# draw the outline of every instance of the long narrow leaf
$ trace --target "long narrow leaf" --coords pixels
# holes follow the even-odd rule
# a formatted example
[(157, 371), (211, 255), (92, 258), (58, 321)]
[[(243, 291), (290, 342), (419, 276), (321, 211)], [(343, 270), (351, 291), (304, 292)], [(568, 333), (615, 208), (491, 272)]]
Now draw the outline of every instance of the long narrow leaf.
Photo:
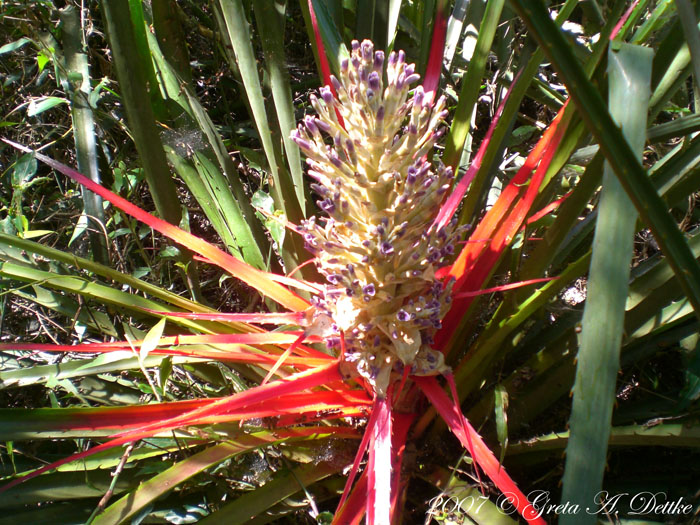
[[(203, 255), (211, 261), (272, 299), (294, 311), (304, 310), (309, 307), (309, 303), (300, 297), (275, 282), (265, 273), (225, 253), (216, 247), (201, 239), (173, 225), (150, 214), (103, 187), (93, 182), (74, 170), (40, 153), (35, 153), (36, 157), (56, 170), (73, 179), (104, 198), (125, 212), (141, 221), (163, 234), (195, 252)], [(31, 152), (29, 149), (6, 139), (1, 140), (22, 151)]]
[[(568, 445), (563, 484), (562, 500), (583, 506), (595, 500), (595, 496), (601, 489), (607, 454), (607, 445), (619, 366), (620, 344), (623, 336), (625, 307), (628, 291), (630, 265), (634, 249), (633, 240), (637, 217), (632, 204), (606, 162), (595, 233), (580, 348), (577, 359), (577, 370), (573, 393), (572, 413), (570, 418), (571, 438)], [(609, 52), (609, 78), (610, 106), (613, 116), (622, 128), (631, 146), (640, 158), (643, 153), (653, 51), (640, 46), (624, 45)], [(596, 522), (595, 516), (591, 514), (587, 518), (562, 516), (561, 523)]]

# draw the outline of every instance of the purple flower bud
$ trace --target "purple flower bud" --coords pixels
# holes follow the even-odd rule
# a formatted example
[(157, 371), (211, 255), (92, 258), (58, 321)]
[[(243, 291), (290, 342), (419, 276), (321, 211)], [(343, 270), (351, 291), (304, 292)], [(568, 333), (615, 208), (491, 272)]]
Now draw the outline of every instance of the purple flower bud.
[(315, 118), (307, 115), (304, 119), (304, 122), (308, 130), (312, 133), (318, 133), (318, 129), (315, 123)]
[(415, 91), (413, 104), (414, 102), (414, 107), (421, 107), (423, 102), (424, 96), (424, 92), (422, 86), (418, 86)]
[(369, 88), (366, 92), (366, 96), (369, 101), (370, 101), (374, 98), (375, 94), (374, 90), (370, 89)]
[(381, 338), (379, 335), (375, 335), (373, 343), (373, 346), (376, 347), (380, 346), (381, 342)]
[(404, 68), (404, 72), (406, 76), (412, 75), (415, 71), (415, 64), (411, 63), (413, 64), (409, 64)]
[(368, 81), (368, 77), (367, 72), (365, 68), (359, 68), (359, 64), (358, 62), (359, 74), (359, 80), (364, 83)]
[(326, 121), (316, 118), (314, 121), (315, 125), (323, 131), (329, 134), (331, 130), (331, 126)]
[(364, 294), (371, 297), (375, 295), (376, 292), (375, 287), (373, 283), (370, 283), (366, 285), (362, 288), (363, 295)]
[(399, 203), (400, 205), (404, 205), (408, 202), (408, 198), (406, 195), (402, 195), (399, 199)]
[(331, 149), (328, 156), (330, 161), (335, 167), (340, 168), (342, 164), (342, 162), (337, 153), (334, 149)]
[(404, 81), (406, 85), (412, 84), (420, 79), (420, 75), (414, 73), (410, 75), (406, 76), (405, 81)]
[(383, 66), (385, 56), (383, 51), (375, 51), (373, 67), (375, 71), (381, 71), (381, 70)]
[(417, 260), (420, 258), (420, 254), (416, 252), (414, 252), (411, 256), (412, 259)]
[(369, 263), (369, 256), (365, 255), (363, 257), (362, 255), (361, 261), (364, 265), (365, 264)]
[(332, 214), (335, 210), (335, 205), (331, 200), (325, 199), (327, 200), (318, 201), (318, 203), (317, 203), (322, 210), (330, 214)]
[(418, 131), (416, 125), (412, 123), (409, 126), (409, 133), (415, 135), (416, 135)]
[(396, 89), (400, 91), (403, 90), (405, 83), (405, 77), (404, 73), (400, 73), (396, 81)]
[(352, 297), (354, 294), (353, 290), (350, 288), (346, 288), (346, 294), (348, 297)]
[(371, 241), (370, 241), (366, 239), (362, 241), (362, 246), (366, 248), (369, 248), (371, 245)]
[(308, 151), (312, 151), (312, 147), (310, 142), (304, 139), (299, 136), (292, 136), (292, 140), (303, 150)]
[(354, 266), (350, 263), (346, 265), (346, 268), (347, 270), (351, 275), (355, 273)]
[(351, 62), (355, 70), (359, 70), (360, 64), (360, 62), (358, 58), (354, 56), (351, 58)]
[(361, 45), (362, 51), (362, 55), (364, 60), (369, 60), (372, 58), (373, 50), (373, 46), (372, 42), (368, 40), (364, 40)]
[(342, 276), (337, 274), (332, 274), (327, 276), (327, 280), (332, 284), (337, 284), (342, 280)]
[(391, 243), (385, 241), (381, 243), (380, 248), (380, 252), (384, 255), (389, 255), (393, 253), (394, 253), (394, 249)]
[(321, 96), (326, 104), (330, 107), (332, 107), (334, 103), (334, 98), (332, 92), (329, 87), (325, 86), (325, 87), (320, 88), (319, 93), (320, 91)]
[(311, 183), (313, 184), (310, 184), (310, 188), (317, 193), (322, 196), (326, 195), (329, 191), (323, 186), (315, 183)]
[(347, 72), (349, 67), (349, 62), (348, 58), (343, 58), (341, 62), (341, 71), (343, 72)]
[(432, 177), (426, 178), (423, 183), (423, 187), (425, 188), (429, 188), (432, 184), (434, 181), (435, 180)]
[(401, 63), (405, 62), (405, 52), (402, 50), (401, 49), (398, 53), (398, 62)]
[(377, 111), (376, 118), (377, 121), (382, 121), (384, 118), (385, 114), (385, 110), (384, 106), (380, 106)]
[(353, 142), (349, 139), (346, 139), (345, 143), (345, 147), (348, 152), (349, 153), (353, 153), (355, 149)]
[(404, 322), (408, 322), (410, 319), (410, 314), (404, 310), (402, 309), (397, 312), (396, 316), (399, 321)]
[[(339, 92), (341, 88), (342, 87), (340, 82), (335, 75), (331, 75), (330, 78), (331, 85), (332, 85), (336, 92)], [(345, 63), (348, 59), (344, 59)]]
[(359, 50), (360, 46), (360, 42), (357, 40), (352, 40), (351, 44), (351, 48), (353, 52), (355, 52)]
[(390, 66), (394, 66), (396, 64), (397, 60), (397, 53), (394, 51), (392, 51), (389, 56), (388, 63)]
[(376, 92), (380, 90), (380, 81), (379, 74), (376, 72), (371, 72), (368, 78), (369, 87)]
[(346, 221), (345, 224), (346, 227), (352, 229), (354, 227), (354, 223), (351, 221)]

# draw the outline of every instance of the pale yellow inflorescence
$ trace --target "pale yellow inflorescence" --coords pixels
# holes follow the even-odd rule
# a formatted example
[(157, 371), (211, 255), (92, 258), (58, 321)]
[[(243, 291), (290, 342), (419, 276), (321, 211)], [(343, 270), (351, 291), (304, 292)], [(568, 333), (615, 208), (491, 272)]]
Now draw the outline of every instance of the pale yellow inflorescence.
[(421, 86), (415, 88), (409, 98), (409, 85), (420, 79), (401, 51), (388, 56), (384, 80), (384, 52), (373, 50), (373, 43), (353, 41), (351, 58), (342, 61), (340, 79), (330, 78), (338, 98), (328, 86), (320, 89), (320, 99), (312, 95), (311, 103), (318, 117), (307, 116), (293, 137), (307, 157), (308, 174), (317, 181), (311, 188), (321, 196), (319, 207), (329, 215), (318, 220), (312, 218), (302, 224), (307, 247), (316, 257), (317, 267), (329, 282), (316, 307), (333, 320), (326, 342), (330, 348), (340, 348), (340, 332), (345, 338), (344, 360), (355, 365), (359, 373), (371, 383), (378, 395), (384, 395), (394, 373), (402, 374), (406, 365), (413, 376), (437, 374), (446, 370), (442, 354), (431, 348), (432, 338), (449, 306), (449, 288), (435, 278), (435, 272), (454, 251), (455, 230), (451, 224), (438, 232), (430, 229), (453, 178), (451, 169), (440, 165), (434, 173), (427, 158), (442, 133), (440, 126), (447, 114), (443, 97), (433, 104), (425, 95)]

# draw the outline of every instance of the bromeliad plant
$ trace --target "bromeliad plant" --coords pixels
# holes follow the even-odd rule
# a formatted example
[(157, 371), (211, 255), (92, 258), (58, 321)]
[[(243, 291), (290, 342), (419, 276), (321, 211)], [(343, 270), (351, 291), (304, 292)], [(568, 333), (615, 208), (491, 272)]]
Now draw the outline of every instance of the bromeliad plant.
[[(307, 116), (293, 138), (308, 158), (312, 188), (321, 198), (319, 206), (328, 216), (305, 220), (296, 230), (303, 238), (327, 284), (316, 284), (259, 271), (191, 234), (149, 214), (69, 168), (37, 153), (36, 157), (188, 249), (205, 262), (216, 264), (291, 312), (251, 314), (143, 310), (164, 317), (144, 339), (69, 346), (5, 343), (2, 350), (38, 350), (60, 352), (138, 352), (140, 366), (148, 355), (167, 355), (254, 364), (266, 370), (259, 385), (227, 397), (73, 414), (69, 429), (118, 429), (106, 442), (19, 476), (1, 489), (9, 496), (16, 485), (67, 464), (119, 446), (175, 431), (194, 446), (208, 431), (222, 440), (217, 458), (229, 457), (238, 451), (275, 442), (321, 436), (351, 436), (357, 431), (348, 425), (330, 423), (329, 417), (366, 417), (367, 423), (334, 522), (355, 524), (366, 512), (368, 523), (399, 522), (406, 483), (401, 467), (407, 436), (425, 395), (471, 455), (478, 473), (481, 469), (529, 522), (543, 522), (460, 411), (455, 385), (442, 353), (434, 344), (460, 278), (449, 265), (461, 232), (450, 219), (455, 210), (453, 197), (443, 206), (453, 180), (452, 168), (432, 165), (433, 149), (446, 116), (445, 101), (410, 86), (420, 78), (401, 52), (392, 52), (387, 58), (368, 41), (353, 43), (351, 57), (341, 63), (341, 74), (310, 99), (317, 117)], [(133, 515), (156, 496), (138, 487), (132, 497), (128, 495), (93, 516), (95, 523), (116, 522)], [(227, 437), (217, 434), (217, 424), (275, 416), (275, 430), (253, 434), (240, 430)], [(228, 323), (229, 333), (206, 333), (162, 336), (166, 319), (200, 329), (202, 322)], [(299, 328), (268, 332), (257, 326), (271, 323), (295, 325)], [(446, 377), (453, 399), (446, 395), (436, 378)], [(357, 484), (353, 484), (366, 451), (369, 459)], [(296, 288), (311, 294), (311, 303), (289, 289)], [(325, 352), (307, 345), (325, 342)], [(181, 479), (182, 474), (167, 471), (173, 478)]]

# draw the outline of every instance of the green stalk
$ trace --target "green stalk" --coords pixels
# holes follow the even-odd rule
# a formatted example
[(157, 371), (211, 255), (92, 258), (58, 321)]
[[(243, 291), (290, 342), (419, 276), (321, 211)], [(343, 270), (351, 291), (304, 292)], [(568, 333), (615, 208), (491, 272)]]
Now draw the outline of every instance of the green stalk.
[[(88, 60), (83, 48), (83, 33), (80, 21), (80, 14), (74, 6), (68, 6), (60, 11), (63, 33), (63, 44), (71, 103), (71, 112), (78, 167), (81, 172), (96, 183), (100, 184), (100, 176), (98, 167), (94, 117), (89, 101), (91, 90)], [(94, 259), (103, 264), (109, 264), (109, 256), (104, 231), (105, 220), (101, 197), (82, 187), (84, 211), (88, 219), (88, 231)]]

